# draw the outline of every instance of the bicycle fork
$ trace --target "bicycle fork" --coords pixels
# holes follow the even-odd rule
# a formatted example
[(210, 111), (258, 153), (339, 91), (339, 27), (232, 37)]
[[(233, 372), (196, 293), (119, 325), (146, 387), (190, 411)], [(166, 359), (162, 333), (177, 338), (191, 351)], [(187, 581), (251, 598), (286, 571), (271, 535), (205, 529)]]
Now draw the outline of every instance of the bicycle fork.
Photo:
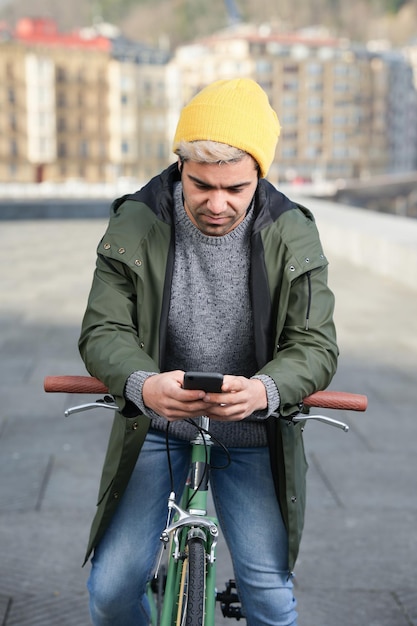
[[(215, 615), (216, 593), (215, 585), (216, 579), (216, 549), (219, 533), (216, 520), (207, 516), (207, 507), (210, 459), (210, 436), (204, 432), (200, 432), (192, 442), (192, 453), (189, 473), (180, 507), (176, 502), (175, 492), (170, 493), (168, 500), (168, 515), (167, 524), (160, 537), (162, 543), (156, 576), (158, 571), (164, 550), (169, 546), (168, 570), (160, 626), (171, 626), (175, 621), (174, 616), (177, 604), (181, 602), (180, 594), (181, 582), (183, 578), (183, 570), (186, 566), (188, 542), (196, 538), (202, 540), (205, 546), (206, 559), (205, 570), (205, 611), (204, 624), (208, 626), (215, 625)], [(202, 427), (207, 429), (203, 421)]]

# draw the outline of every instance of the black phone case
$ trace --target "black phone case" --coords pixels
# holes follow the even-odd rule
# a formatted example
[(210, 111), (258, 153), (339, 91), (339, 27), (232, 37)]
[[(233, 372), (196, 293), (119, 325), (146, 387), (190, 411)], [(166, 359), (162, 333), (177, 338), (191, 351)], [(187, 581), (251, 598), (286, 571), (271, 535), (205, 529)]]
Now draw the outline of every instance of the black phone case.
[(184, 389), (194, 389), (214, 393), (220, 393), (223, 380), (223, 375), (216, 372), (186, 372), (184, 376)]

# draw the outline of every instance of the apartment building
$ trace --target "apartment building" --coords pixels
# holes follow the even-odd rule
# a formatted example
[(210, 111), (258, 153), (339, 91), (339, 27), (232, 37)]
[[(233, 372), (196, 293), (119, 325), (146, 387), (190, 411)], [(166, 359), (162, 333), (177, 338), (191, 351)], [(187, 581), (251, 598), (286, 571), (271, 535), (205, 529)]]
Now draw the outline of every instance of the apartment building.
[(107, 51), (95, 50), (87, 54), (81, 49), (73, 50), (70, 55), (65, 49), (59, 48), (53, 56), (55, 70), (56, 159), (49, 167), (45, 178), (49, 180), (62, 181), (69, 179), (82, 179), (88, 181), (107, 180), (107, 167), (109, 160), (109, 110), (108, 103), (109, 91), (108, 76), (109, 56)]
[[(308, 180), (350, 178), (401, 170), (412, 170), (416, 165), (416, 149), (415, 92), (408, 64), (400, 54), (395, 60), (388, 54), (372, 52), (365, 47), (351, 45), (346, 41), (309, 35), (273, 33), (269, 28), (256, 29), (248, 25), (225, 31), (177, 49), (174, 61), (180, 66), (183, 83), (183, 96), (185, 100), (207, 82), (216, 78), (248, 76), (260, 83), (268, 94), (282, 124), (282, 133), (269, 177), (274, 182), (298, 179)], [(394, 80), (401, 83), (401, 100), (397, 97), (399, 92), (392, 90)], [(409, 120), (408, 131), (403, 123), (404, 118)], [(394, 146), (402, 146), (401, 154)]]
[(77, 33), (59, 34), (55, 23), (48, 19), (23, 19), (17, 25), (16, 30), (0, 42), (0, 168), (0, 182), (33, 182), (79, 180), (90, 182), (112, 182), (124, 176), (142, 180), (157, 172), (172, 159), (169, 147), (173, 132), (173, 119), (177, 119), (179, 103), (178, 88), (179, 83), (176, 68), (168, 64), (169, 54), (127, 41), (115, 33), (103, 35), (96, 29), (85, 29)]
[(121, 37), (112, 41), (112, 59), (110, 63), (110, 125), (111, 133), (110, 160), (113, 171), (113, 179), (119, 176), (147, 180), (166, 166), (173, 157), (170, 150), (174, 129), (172, 120), (177, 118), (180, 104), (178, 71), (175, 65), (169, 64), (170, 55), (167, 51), (150, 48), (141, 44), (128, 41)]
[(389, 144), (388, 149), (388, 171), (395, 173), (399, 173), (410, 170), (410, 163), (414, 163), (414, 169), (417, 169), (417, 92), (415, 88), (410, 89), (410, 84), (414, 85), (413, 67), (404, 61), (403, 55), (395, 51), (387, 51), (383, 57), (387, 68), (388, 78), (387, 101), (387, 132)]
[(22, 156), (28, 153), (26, 104), (27, 99), (26, 90), (26, 51), (12, 42), (1, 42), (0, 68), (0, 181), (17, 180), (26, 180), (32, 173), (32, 166), (29, 167), (28, 159)]
[(107, 149), (108, 85), (107, 74), (111, 46), (107, 38), (101, 37), (85, 39), (76, 34), (63, 35), (58, 33), (55, 23), (50, 19), (22, 19), (9, 39), (0, 43), (0, 79), (4, 87), (0, 92), (2, 101), (0, 108), (0, 180), (22, 182), (62, 181), (71, 178), (82, 178), (86, 180), (102, 180), (108, 159)]
[(201, 88), (216, 79), (243, 76), (254, 78), (265, 89), (280, 119), (282, 131), (269, 177), (272, 182), (348, 179), (375, 174), (403, 172), (417, 168), (417, 101), (411, 66), (402, 54), (360, 46), (314, 33), (296, 34), (274, 33), (271, 29), (240, 25), (187, 45), (178, 47), (174, 54), (126, 40), (114, 29), (94, 27), (69, 34), (59, 33), (54, 22), (48, 19), (26, 19), (19, 22), (15, 31), (0, 37), (0, 181), (30, 182), (78, 180), (89, 182), (112, 182), (121, 178), (145, 181), (173, 161), (172, 140), (181, 107)]

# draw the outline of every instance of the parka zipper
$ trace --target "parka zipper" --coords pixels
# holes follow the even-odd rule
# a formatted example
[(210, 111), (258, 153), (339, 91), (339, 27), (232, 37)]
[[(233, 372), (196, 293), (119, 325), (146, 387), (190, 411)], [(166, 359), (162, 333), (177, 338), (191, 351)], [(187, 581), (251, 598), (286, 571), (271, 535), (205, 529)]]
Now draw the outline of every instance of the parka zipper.
[(311, 270), (306, 273), (308, 288), (308, 298), (306, 315), (305, 326), (305, 330), (309, 330), (309, 320), (311, 305), (312, 298), (311, 279)]

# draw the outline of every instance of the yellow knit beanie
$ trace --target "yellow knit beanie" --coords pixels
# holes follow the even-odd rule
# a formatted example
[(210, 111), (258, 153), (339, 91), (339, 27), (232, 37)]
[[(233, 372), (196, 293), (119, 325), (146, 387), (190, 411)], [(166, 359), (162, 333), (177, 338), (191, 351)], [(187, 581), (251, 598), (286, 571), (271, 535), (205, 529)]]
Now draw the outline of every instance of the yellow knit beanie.
[(256, 161), (260, 167), (261, 177), (265, 177), (274, 158), (276, 146), (280, 132), (280, 126), (276, 113), (270, 106), (267, 95), (255, 81), (247, 78), (223, 80), (214, 82), (199, 92), (183, 109), (181, 113), (174, 138), (173, 149), (175, 153), (181, 141), (190, 142), (204, 140), (209, 140), (227, 144), (240, 149), (250, 154)]

